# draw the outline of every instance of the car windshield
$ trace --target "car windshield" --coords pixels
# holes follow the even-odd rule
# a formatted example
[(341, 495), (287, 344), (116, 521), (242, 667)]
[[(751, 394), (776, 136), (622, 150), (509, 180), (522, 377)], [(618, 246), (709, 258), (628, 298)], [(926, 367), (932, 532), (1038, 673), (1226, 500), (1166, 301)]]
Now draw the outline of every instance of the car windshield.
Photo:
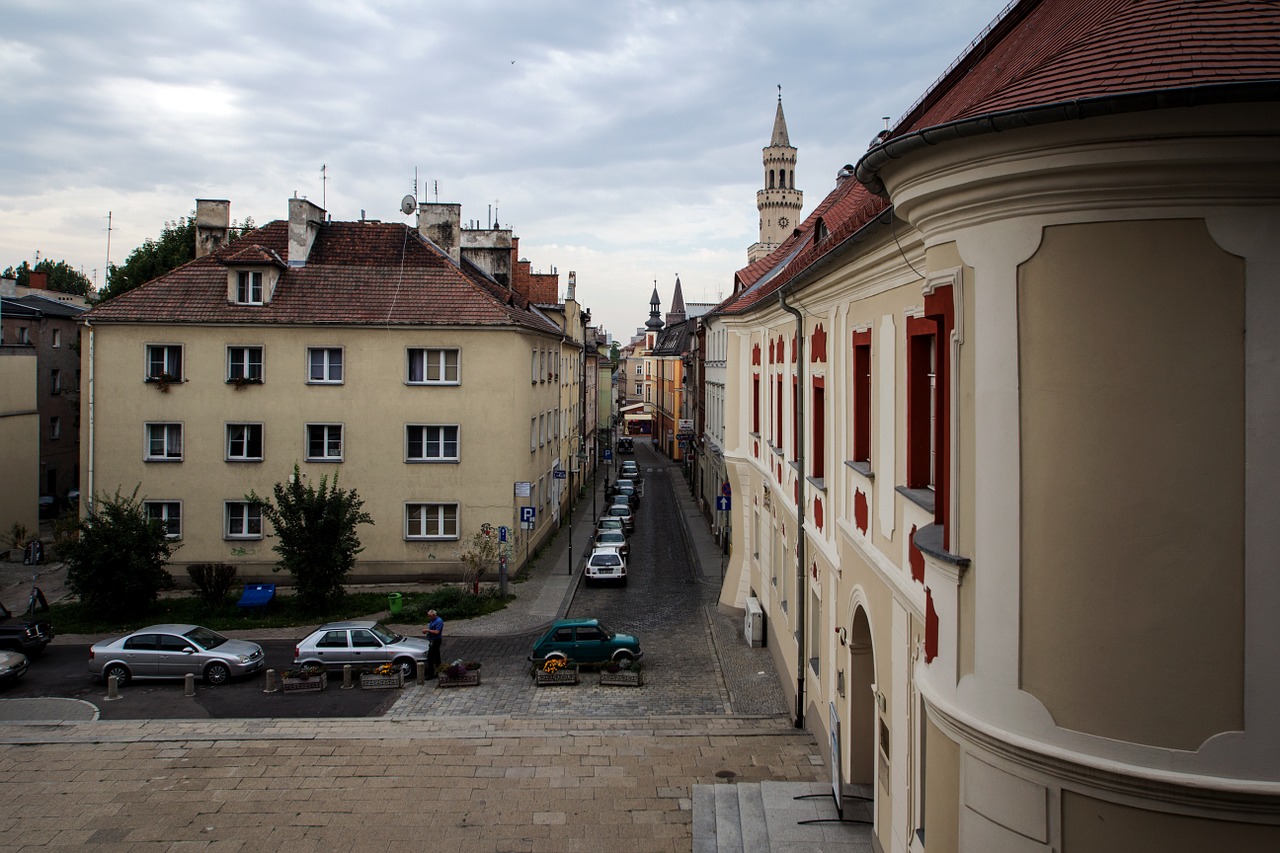
[(601, 533), (598, 538), (598, 541), (602, 543), (620, 543), (625, 542), (625, 536), (619, 532), (610, 531), (610, 532)]
[(621, 528), (621, 523), (619, 520), (610, 518), (605, 518), (600, 521), (599, 528), (602, 530), (617, 530)]
[(215, 648), (227, 642), (227, 638), (210, 629), (197, 626), (189, 631), (185, 632), (183, 636), (197, 646), (203, 649), (207, 650)]
[(594, 565), (605, 566), (617, 566), (621, 565), (621, 559), (616, 553), (598, 553), (591, 556), (591, 561)]
[(624, 505), (615, 505), (610, 508), (610, 514), (619, 517), (630, 516), (630, 508)]
[(629, 479), (620, 479), (614, 484), (618, 488), (634, 488), (634, 481)]
[(369, 630), (376, 636), (379, 641), (385, 645), (396, 643), (404, 638), (391, 631), (380, 624), (375, 623)]

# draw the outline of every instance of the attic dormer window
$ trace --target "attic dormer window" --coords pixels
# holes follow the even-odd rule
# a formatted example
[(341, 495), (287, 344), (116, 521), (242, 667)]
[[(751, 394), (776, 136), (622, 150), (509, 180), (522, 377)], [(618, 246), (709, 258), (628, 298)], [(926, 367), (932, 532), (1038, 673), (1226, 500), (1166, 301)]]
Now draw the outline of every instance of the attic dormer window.
[(239, 271), (237, 275), (236, 298), (236, 304), (257, 305), (263, 305), (263, 277), (261, 272), (255, 272)]
[(814, 233), (814, 243), (816, 244), (821, 242), (829, 236), (829, 232), (822, 218), (820, 217), (815, 224)]

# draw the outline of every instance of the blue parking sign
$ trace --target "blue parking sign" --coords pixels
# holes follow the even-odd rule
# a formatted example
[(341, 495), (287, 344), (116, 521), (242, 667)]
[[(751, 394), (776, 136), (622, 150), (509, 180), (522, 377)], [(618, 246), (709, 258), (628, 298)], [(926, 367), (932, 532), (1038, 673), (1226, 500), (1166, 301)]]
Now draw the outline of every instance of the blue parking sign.
[(536, 518), (536, 507), (530, 506), (520, 506), (520, 520), (522, 524), (533, 525)]

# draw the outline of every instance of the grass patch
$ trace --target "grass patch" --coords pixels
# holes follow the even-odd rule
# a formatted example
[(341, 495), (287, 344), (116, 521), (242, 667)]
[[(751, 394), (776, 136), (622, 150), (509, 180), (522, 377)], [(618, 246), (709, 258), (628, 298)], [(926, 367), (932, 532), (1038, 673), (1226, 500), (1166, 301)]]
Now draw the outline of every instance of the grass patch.
[[(40, 617), (50, 620), (56, 634), (123, 634), (152, 624), (173, 623), (197, 624), (220, 631), (287, 628), (294, 627), (310, 629), (330, 621), (365, 618), (388, 610), (388, 592), (348, 592), (340, 604), (323, 612), (305, 611), (294, 596), (279, 594), (267, 608), (241, 611), (232, 598), (216, 606), (209, 606), (194, 593), (187, 595), (158, 599), (145, 616), (126, 620), (90, 612), (79, 602), (56, 603)], [(480, 595), (472, 595), (460, 587), (445, 585), (430, 591), (403, 595), (401, 613), (382, 620), (400, 624), (425, 622), (426, 610), (435, 609), (447, 620), (471, 618), (504, 609), (506, 604), (494, 590), (482, 589)]]

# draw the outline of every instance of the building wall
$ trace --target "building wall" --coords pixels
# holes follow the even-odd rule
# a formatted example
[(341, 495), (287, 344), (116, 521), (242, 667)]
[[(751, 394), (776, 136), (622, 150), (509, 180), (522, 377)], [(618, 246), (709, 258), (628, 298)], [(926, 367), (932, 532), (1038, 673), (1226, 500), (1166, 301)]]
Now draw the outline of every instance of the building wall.
[(39, 416), (37, 408), (37, 361), (34, 350), (30, 346), (4, 345), (0, 348), (0, 452), (3, 463), (5, 485), (0, 490), (0, 535), (6, 540), (15, 523), (35, 534), (38, 530)]
[[(461, 571), (457, 556), (462, 543), (484, 523), (515, 527), (514, 564), (554, 531), (553, 468), (562, 454), (555, 426), (560, 400), (560, 384), (530, 368), (530, 359), (558, 359), (559, 340), (510, 330), (346, 328), (157, 327), (94, 324), (92, 349), (84, 346), (85, 374), (93, 371), (96, 388), (81, 399), (94, 406), (95, 440), (83, 447), (84, 494), (129, 493), (138, 484), (147, 500), (182, 501), (182, 545), (172, 565), (180, 578), (184, 564), (212, 561), (236, 563), (243, 577), (271, 574), (273, 540), (228, 540), (223, 533), (223, 501), (242, 499), (249, 491), (268, 496), (274, 483), (286, 481), (296, 463), (310, 483), (337, 475), (341, 486), (358, 490), (375, 524), (357, 530), (365, 547), (358, 559), (356, 578), (447, 578)], [(405, 502), (459, 503), (459, 539), (409, 542), (405, 535)], [(406, 424), (459, 425), (459, 462), (406, 463)], [(459, 348), (459, 385), (406, 385), (407, 347)], [(144, 382), (146, 344), (182, 344), (185, 381), (163, 390)], [(144, 462), (144, 426), (146, 422), (182, 423), (184, 447), (181, 462)], [(264, 383), (239, 388), (226, 382), (227, 345), (263, 345)], [(345, 454), (340, 464), (306, 461), (306, 424), (343, 424)], [(226, 462), (226, 423), (262, 423), (263, 461)], [(343, 347), (345, 380), (339, 385), (306, 384), (308, 346)], [(539, 523), (531, 535), (519, 530), (515, 507), (528, 501), (513, 496), (515, 482), (532, 482)]]

